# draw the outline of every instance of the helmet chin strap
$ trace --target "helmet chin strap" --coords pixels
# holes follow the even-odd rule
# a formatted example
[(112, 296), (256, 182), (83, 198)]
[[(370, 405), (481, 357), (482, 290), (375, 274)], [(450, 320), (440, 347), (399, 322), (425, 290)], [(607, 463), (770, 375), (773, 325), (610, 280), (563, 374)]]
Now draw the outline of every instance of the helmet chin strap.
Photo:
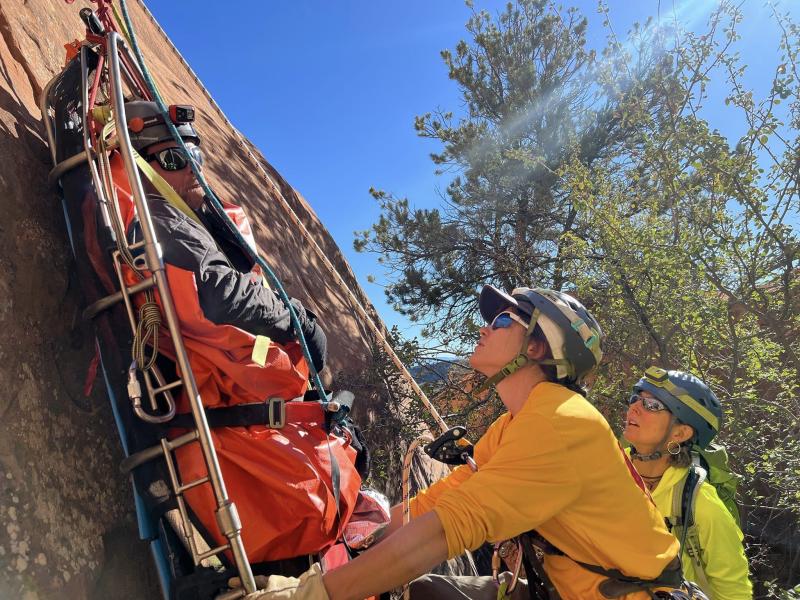
[(537, 308), (531, 315), (529, 324), (520, 349), (516, 357), (510, 361), (498, 372), (484, 380), (485, 381), (472, 392), (475, 393), (480, 393), (503, 380), (525, 366), (530, 364), (547, 365), (561, 365), (566, 366), (571, 372), (572, 366), (568, 359), (543, 359), (539, 360), (533, 359), (528, 356), (528, 346), (541, 311)]

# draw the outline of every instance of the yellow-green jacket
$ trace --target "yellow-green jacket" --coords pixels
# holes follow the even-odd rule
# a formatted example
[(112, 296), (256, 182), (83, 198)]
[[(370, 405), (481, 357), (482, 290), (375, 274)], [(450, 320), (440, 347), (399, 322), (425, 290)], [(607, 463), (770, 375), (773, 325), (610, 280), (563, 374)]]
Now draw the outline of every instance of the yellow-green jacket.
[[(751, 583), (748, 574), (748, 562), (742, 545), (743, 535), (731, 514), (720, 499), (714, 486), (707, 482), (703, 482), (697, 494), (694, 515), (695, 527), (700, 548), (699, 560), (703, 570), (698, 569), (687, 548), (683, 548), (681, 555), (685, 578), (699, 584), (712, 600), (751, 600), (753, 596)], [(672, 522), (677, 515), (673, 514), (673, 493), (680, 493), (681, 483), (688, 473), (688, 467), (668, 467), (656, 488), (650, 493), (660, 512)]]

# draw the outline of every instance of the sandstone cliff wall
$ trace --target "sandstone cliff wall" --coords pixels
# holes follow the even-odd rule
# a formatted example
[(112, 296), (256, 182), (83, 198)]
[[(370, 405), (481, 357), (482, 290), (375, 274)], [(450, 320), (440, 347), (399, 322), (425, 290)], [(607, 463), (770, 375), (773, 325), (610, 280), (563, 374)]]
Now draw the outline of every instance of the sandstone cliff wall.
[[(2, 0), (0, 7), (0, 343), (0, 598), (31, 600), (49, 598), (157, 598), (157, 585), (147, 551), (137, 540), (129, 485), (116, 469), (122, 454), (101, 384), (88, 399), (82, 393), (83, 381), (93, 350), (91, 331), (79, 319), (80, 299), (75, 283), (70, 281), (70, 253), (57, 193), (46, 184), (51, 165), (37, 102), (43, 86), (63, 67), (65, 42), (85, 37), (77, 11), (89, 2), (66, 3), (62, 0)], [(283, 194), (354, 290), (358, 286), (343, 256), (310, 207), (249, 143), (242, 143), (140, 3), (129, 2), (142, 47), (164, 97), (173, 102), (192, 102), (198, 108), (198, 129), (202, 135), (209, 181), (220, 196), (244, 204), (254, 224), (260, 246), (291, 294), (305, 301), (319, 316), (329, 336), (332, 371), (359, 369), (368, 354), (364, 328), (358, 321), (347, 296), (293, 228), (279, 197)]]

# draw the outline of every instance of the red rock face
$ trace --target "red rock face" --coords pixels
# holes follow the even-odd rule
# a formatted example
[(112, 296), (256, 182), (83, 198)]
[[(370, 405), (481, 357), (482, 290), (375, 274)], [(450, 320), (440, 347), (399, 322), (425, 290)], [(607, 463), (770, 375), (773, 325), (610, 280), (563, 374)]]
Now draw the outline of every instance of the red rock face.
[[(71, 257), (57, 193), (46, 184), (52, 166), (37, 103), (43, 86), (64, 66), (64, 44), (85, 35), (78, 11), (90, 2), (67, 4), (62, 0), (2, 0), (0, 7), (0, 271), (0, 573), (0, 598), (40, 599), (49, 598), (156, 598), (159, 592), (146, 547), (138, 541), (129, 485), (116, 468), (123, 455), (100, 381), (89, 399), (82, 396), (83, 381), (93, 350), (92, 331), (80, 322), (80, 295), (68, 276)], [(242, 142), (140, 3), (129, 3), (142, 47), (165, 99), (196, 105), (209, 181), (219, 196), (242, 204), (251, 218), (262, 253), (285, 283), (288, 291), (317, 313), (328, 335), (331, 371), (357, 371), (366, 361), (365, 325), (359, 323), (347, 293), (317, 257), (293, 225), (284, 199), (299, 217), (351, 288), (365, 300), (345, 259), (306, 201), (282, 178), (249, 142)]]

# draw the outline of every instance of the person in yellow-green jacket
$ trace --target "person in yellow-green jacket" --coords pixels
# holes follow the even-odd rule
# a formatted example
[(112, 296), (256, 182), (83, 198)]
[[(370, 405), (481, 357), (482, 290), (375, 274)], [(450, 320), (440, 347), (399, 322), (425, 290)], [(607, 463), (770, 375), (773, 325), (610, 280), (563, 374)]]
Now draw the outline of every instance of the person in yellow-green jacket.
[(708, 465), (702, 466), (700, 458), (706, 454), (721, 425), (722, 411), (716, 395), (703, 381), (688, 373), (651, 367), (634, 387), (629, 401), (624, 436), (631, 445), (630, 455), (648, 487), (657, 506), (682, 544), (682, 561), (686, 578), (696, 582), (712, 600), (748, 600), (753, 597), (752, 586), (748, 576), (748, 562), (742, 545), (743, 535), (731, 511), (736, 511), (734, 504), (730, 508), (722, 501), (716, 487), (708, 482)]
[[(263, 600), (357, 600), (393, 589), (424, 574), (445, 559), (490, 542), (520, 538), (528, 578), (515, 589), (513, 598), (614, 599), (689, 598), (671, 593), (682, 584), (678, 542), (669, 531), (604, 417), (585, 399), (580, 385), (602, 359), (600, 326), (586, 308), (568, 294), (544, 289), (518, 288), (510, 294), (486, 285), (479, 296), (479, 309), (486, 323), (469, 361), (472, 367), (488, 377), (485, 386), (494, 385), (507, 412), (498, 418), (473, 448), (477, 471), (463, 464), (411, 501), (411, 521), (404, 525), (397, 506), (393, 511), (389, 536), (348, 564), (323, 574), (317, 564), (298, 579), (271, 576)], [(498, 589), (491, 577), (425, 577), (411, 583), (411, 598), (418, 600), (429, 598), (498, 598)]]

